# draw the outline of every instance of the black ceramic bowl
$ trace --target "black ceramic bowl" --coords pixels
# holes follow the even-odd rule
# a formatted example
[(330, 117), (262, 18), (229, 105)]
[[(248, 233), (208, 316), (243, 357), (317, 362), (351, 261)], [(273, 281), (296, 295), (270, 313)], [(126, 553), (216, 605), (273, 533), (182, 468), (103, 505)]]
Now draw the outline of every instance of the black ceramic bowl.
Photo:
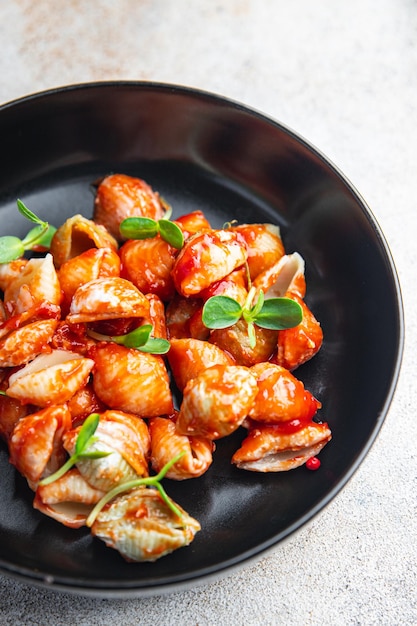
[(308, 290), (306, 300), (322, 324), (325, 340), (320, 354), (297, 370), (297, 375), (322, 402), (321, 418), (329, 423), (334, 437), (321, 454), (321, 470), (311, 473), (304, 467), (284, 473), (260, 474), (238, 470), (229, 464), (239, 434), (219, 441), (213, 465), (204, 477), (182, 483), (167, 481), (167, 492), (202, 523), (202, 530), (191, 545), (153, 563), (129, 564), (85, 530), (70, 530), (32, 509), (33, 495), (9, 463), (6, 445), (0, 447), (0, 571), (32, 583), (62, 590), (106, 596), (148, 595), (188, 587), (226, 573), (260, 556), (298, 530), (334, 498), (364, 459), (385, 418), (398, 376), (403, 342), (403, 325), (400, 292), (393, 262), (381, 231), (366, 204), (342, 174), (316, 148), (280, 124), (241, 105), (210, 94), (176, 86), (147, 83), (101, 83), (54, 90), (15, 101), (0, 108), (0, 133), (3, 158), (0, 173), (0, 234), (25, 235), (28, 225), (16, 211), (16, 198), (21, 198), (35, 213), (57, 225), (76, 212), (92, 217), (92, 182), (110, 172), (121, 172), (145, 178), (173, 206), (174, 216), (201, 208), (216, 227), (234, 218), (242, 222), (274, 222), (280, 226), (287, 251), (298, 251), (306, 260)]

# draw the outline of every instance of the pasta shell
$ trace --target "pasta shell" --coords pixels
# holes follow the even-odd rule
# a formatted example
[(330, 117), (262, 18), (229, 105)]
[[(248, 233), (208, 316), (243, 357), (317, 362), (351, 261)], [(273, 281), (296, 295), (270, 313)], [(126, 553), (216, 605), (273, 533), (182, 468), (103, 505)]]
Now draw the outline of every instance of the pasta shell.
[(76, 214), (65, 221), (56, 231), (52, 239), (50, 249), (56, 267), (59, 268), (70, 259), (76, 257), (90, 248), (109, 248), (113, 250), (117, 250), (118, 244), (116, 240), (104, 227), (93, 221), (86, 218), (79, 214)]
[(120, 275), (120, 260), (116, 251), (110, 248), (92, 248), (63, 263), (58, 272), (58, 276), (66, 307), (69, 307), (70, 302), (78, 287), (94, 279)]
[(166, 211), (166, 207), (158, 194), (146, 182), (141, 179), (123, 174), (116, 173), (105, 177), (97, 187), (94, 205), (93, 219), (98, 224), (102, 224), (117, 241), (122, 239), (119, 229), (120, 223), (128, 217), (142, 216), (158, 220), (162, 218)]
[(271, 424), (295, 420), (310, 420), (321, 406), (320, 402), (306, 389), (301, 381), (284, 368), (272, 363), (261, 363), (251, 367), (251, 372), (256, 378), (259, 391), (249, 413), (249, 417), (254, 420)]
[(47, 254), (44, 258), (33, 258), (23, 265), (20, 271), (6, 288), (4, 294), (4, 300), (9, 314), (14, 315), (22, 313), (30, 309), (33, 309), (46, 302), (55, 305), (59, 305), (61, 301), (61, 290), (51, 254)]
[(204, 301), (213, 296), (223, 295), (234, 299), (243, 306), (246, 300), (248, 294), (247, 285), (247, 272), (246, 267), (242, 267), (235, 270), (222, 279), (212, 284), (206, 289), (202, 291), (199, 295)]
[(0, 367), (12, 367), (26, 364), (40, 354), (50, 350), (48, 346), (58, 325), (58, 320), (41, 320), (21, 327), (8, 335), (0, 341)]
[(175, 249), (158, 236), (150, 239), (138, 240), (129, 240), (120, 248), (120, 256), (122, 264), (122, 275), (129, 280), (142, 292), (146, 294), (150, 293), (155, 294), (160, 297), (163, 301), (167, 301), (172, 298), (175, 292), (175, 288), (171, 273), (174, 264), (176, 253)]
[(151, 323), (153, 327), (152, 336), (159, 338), (167, 339), (167, 331), (165, 313), (165, 309), (164, 305), (162, 301), (157, 295), (151, 294), (147, 294), (146, 297), (149, 303), (149, 318), (144, 321)]
[(58, 320), (61, 313), (60, 306), (44, 302), (42, 302), (20, 313), (7, 317), (7, 315), (0, 303), (0, 314), (3, 320), (0, 324), (0, 339), (4, 338), (15, 331), (30, 323), (46, 320)]
[(190, 336), (190, 321), (194, 315), (200, 312), (203, 302), (196, 298), (186, 298), (176, 294), (167, 306), (166, 313), (166, 319), (167, 333), (169, 338), (184, 338)]
[(207, 341), (210, 336), (210, 329), (206, 327), (203, 321), (202, 317), (203, 311), (202, 305), (189, 319), (188, 324), (189, 336), (192, 338), (198, 339), (202, 341)]
[(278, 331), (261, 328), (255, 325), (254, 330), (256, 341), (254, 348), (250, 345), (247, 322), (241, 318), (237, 323), (232, 326), (222, 329), (218, 329), (211, 331), (209, 340), (214, 344), (223, 350), (228, 352), (233, 358), (236, 364), (249, 367), (262, 362), (267, 361), (275, 354), (278, 338)]
[(72, 397), (77, 390), (85, 386), (94, 365), (94, 361), (76, 354), (62, 350), (52, 350), (49, 354), (39, 355), (32, 361), (10, 376), (7, 393), (10, 397), (18, 399), (24, 404), (28, 403), (43, 407), (64, 403)]
[[(107, 411), (100, 415), (100, 420), (95, 433), (95, 441), (89, 446), (88, 450), (111, 452), (108, 456), (96, 459), (82, 459), (77, 462), (77, 466), (81, 474), (89, 484), (98, 489), (108, 491), (118, 484), (135, 478), (148, 476), (148, 462), (150, 450), (150, 437), (147, 425), (140, 417), (124, 413), (120, 411)], [(78, 427), (64, 434), (63, 445), (71, 456), (75, 451), (75, 446), (80, 427)]]
[[(100, 442), (95, 442), (89, 446), (89, 451), (109, 452), (108, 456), (96, 459), (82, 459), (77, 462), (77, 467), (85, 480), (92, 486), (105, 492), (109, 491), (120, 483), (132, 480), (138, 477), (131, 467), (125, 460), (122, 455), (111, 446), (102, 441)], [(68, 448), (74, 449), (73, 444)], [(71, 440), (71, 444), (76, 442)]]
[(108, 410), (101, 414), (99, 426), (97, 435), (101, 441), (105, 441), (121, 454), (133, 469), (137, 476), (148, 476), (148, 464), (150, 452), (150, 437), (148, 426), (145, 421), (136, 415), (116, 410)]
[(96, 341), (91, 338), (87, 335), (87, 330), (85, 324), (70, 324), (66, 321), (60, 321), (58, 325), (51, 342), (51, 348), (59, 350), (63, 350), (76, 353), (80, 355), (86, 356), (91, 347), (95, 345)]
[(175, 222), (179, 225), (182, 230), (184, 234), (195, 234), (204, 230), (208, 230), (212, 228), (209, 222), (202, 211), (198, 210), (194, 211), (183, 215), (176, 219)]
[(247, 261), (251, 279), (253, 280), (260, 274), (275, 264), (285, 253), (284, 248), (280, 234), (280, 230), (278, 226), (271, 224), (243, 224), (232, 227), (244, 237), (248, 251), (248, 257)]
[(258, 392), (256, 379), (248, 368), (231, 365), (217, 365), (205, 370), (187, 383), (184, 389), (183, 399), (178, 416), (177, 429), (179, 433), (191, 436), (202, 436), (214, 440), (228, 435), (235, 431), (243, 422), (250, 410)]
[(76, 468), (72, 468), (60, 478), (49, 484), (45, 485), (38, 485), (33, 504), (34, 508), (70, 528), (79, 528), (85, 525), (86, 520), (92, 508), (103, 496), (104, 492), (96, 489), (87, 483)]
[(101, 342), (92, 350), (92, 356), (95, 361), (95, 371), (93, 381), (95, 392), (102, 402), (112, 408), (145, 417), (152, 417), (172, 413), (173, 409), (172, 395), (169, 384), (168, 373), (162, 358), (151, 354), (142, 352), (112, 343)]
[(0, 263), (0, 290), (4, 292), (9, 288), (19, 275), (24, 267), (28, 263), (28, 259), (21, 258), (20, 259), (14, 260), (8, 263)]
[(290, 433), (282, 432), (279, 426), (260, 424), (250, 430), (248, 435), (243, 441), (240, 449), (236, 451), (232, 458), (232, 463), (241, 469), (260, 472), (274, 472), (291, 470), (303, 464), (310, 458), (316, 456), (331, 439), (331, 431), (326, 423), (320, 423), (310, 422), (294, 432)]
[(304, 301), (296, 295), (286, 294), (300, 304), (303, 314), (301, 323), (295, 327), (280, 331), (278, 334), (278, 347), (277, 354), (273, 361), (289, 370), (295, 369), (315, 356), (322, 346), (323, 338), (323, 332), (320, 324)]
[(182, 391), (189, 380), (196, 377), (199, 373), (214, 365), (229, 365), (233, 364), (233, 359), (227, 355), (227, 353), (211, 343), (191, 338), (184, 338), (180, 339), (170, 339), (171, 346), (167, 356), (175, 382), (179, 390)]
[(180, 507), (176, 505), (182, 514), (181, 519), (168, 507), (157, 490), (144, 487), (139, 487), (115, 498), (100, 512), (91, 528), (92, 534), (105, 542), (107, 546), (115, 549), (128, 561), (154, 561), (166, 555), (179, 548), (189, 545), (200, 528), (200, 524)]
[(254, 279), (253, 284), (258, 291), (262, 290), (267, 298), (278, 297), (283, 297), (289, 292), (303, 298), (306, 292), (305, 269), (305, 263), (303, 258), (296, 251), (295, 253), (283, 256), (273, 265), (260, 274)]
[[(246, 267), (240, 267), (222, 279), (211, 284), (208, 288), (203, 290), (199, 295), (203, 302), (214, 296), (227, 296), (237, 301), (242, 307), (247, 299), (248, 292), (247, 289), (247, 272)], [(203, 311), (203, 303), (191, 316), (187, 324), (188, 330), (188, 335), (193, 338), (203, 340), (209, 340), (211, 334), (210, 330), (204, 325), (202, 317)]]
[(0, 394), (0, 436), (7, 442), (8, 442), (15, 426), (19, 420), (31, 412), (31, 408), (27, 405), (22, 405), (19, 401)]
[(245, 263), (248, 254), (246, 244), (243, 237), (238, 233), (231, 230), (211, 230), (194, 235), (188, 239), (177, 257), (172, 271), (172, 275), (177, 291), (184, 296), (195, 296), (215, 282), (220, 280), (228, 275), (235, 269)]
[(149, 425), (151, 440), (151, 462), (153, 470), (157, 473), (174, 457), (181, 453), (185, 454), (170, 468), (165, 477), (176, 480), (183, 480), (198, 477), (205, 473), (210, 466), (213, 459), (212, 455), (215, 445), (212, 441), (203, 437), (189, 437), (179, 434), (176, 430), (175, 420), (168, 418), (161, 417), (151, 418)]
[(71, 427), (71, 416), (65, 403), (44, 409), (20, 419), (15, 426), (9, 441), (10, 461), (22, 475), (26, 477), (30, 485), (36, 485), (39, 480), (57, 470), (62, 463), (65, 456), (61, 441), (63, 433)]
[(71, 414), (73, 426), (81, 423), (92, 413), (99, 413), (105, 411), (106, 407), (99, 399), (95, 393), (93, 387), (92, 382), (88, 382), (86, 385), (75, 392), (68, 402), (68, 407)]
[(108, 277), (93, 280), (79, 287), (75, 293), (71, 302), (69, 314), (66, 319), (71, 324), (94, 322), (104, 320), (133, 317), (137, 318), (149, 316), (149, 303), (145, 296), (133, 285), (128, 280), (118, 277)]

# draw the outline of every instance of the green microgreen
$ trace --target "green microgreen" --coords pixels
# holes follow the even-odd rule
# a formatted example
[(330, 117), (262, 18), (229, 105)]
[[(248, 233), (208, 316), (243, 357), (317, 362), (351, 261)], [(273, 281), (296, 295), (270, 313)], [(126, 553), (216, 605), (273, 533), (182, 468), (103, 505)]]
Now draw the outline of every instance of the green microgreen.
[(222, 295), (209, 298), (204, 305), (202, 315), (202, 321), (207, 328), (214, 329), (222, 329), (230, 326), (236, 323), (241, 318), (243, 310), (240, 304), (232, 298), (228, 296), (220, 296)]
[(20, 213), (30, 221), (36, 224), (27, 234), (23, 239), (13, 236), (6, 236), (0, 237), (0, 263), (7, 263), (22, 257), (26, 251), (40, 249), (49, 249), (51, 241), (56, 229), (47, 222), (43, 221), (27, 208), (22, 201), (18, 198), (17, 206)]
[(207, 328), (214, 329), (220, 329), (229, 327), (235, 324), (243, 317), (248, 326), (249, 345), (254, 348), (256, 344), (256, 339), (254, 325), (265, 329), (282, 330), (297, 326), (302, 320), (302, 310), (300, 305), (292, 299), (284, 297), (265, 299), (262, 291), (259, 292), (256, 302), (252, 304), (257, 290), (252, 286), (243, 306), (228, 296), (214, 296), (208, 299), (204, 305), (202, 315), (202, 321)]
[(30, 230), (22, 241), (22, 242), (26, 249), (33, 249), (31, 250), (39, 249), (48, 250), (50, 247), (52, 239), (57, 229), (53, 225), (48, 224), (46, 231), (42, 225), (38, 225)]
[(284, 297), (276, 298), (266, 299), (254, 322), (260, 327), (266, 329), (279, 330), (283, 330), (294, 327), (301, 323), (302, 319), (302, 308), (297, 302), (289, 298)]
[(98, 413), (92, 413), (85, 420), (81, 427), (75, 443), (75, 451), (61, 467), (57, 471), (40, 481), (39, 484), (43, 486), (51, 483), (62, 477), (66, 472), (80, 460), (85, 459), (97, 459), (105, 457), (112, 453), (108, 451), (90, 450), (87, 449), (98, 439), (94, 435), (98, 426), (100, 417)]
[(145, 352), (155, 354), (166, 354), (170, 348), (170, 342), (162, 338), (157, 338), (150, 335), (154, 327), (150, 324), (145, 324), (124, 335), (111, 336), (98, 333), (89, 329), (87, 332), (90, 337), (99, 341), (110, 341), (129, 348), (133, 348)]
[(177, 517), (182, 518), (183, 514), (167, 494), (160, 482), (165, 476), (169, 470), (186, 452), (181, 452), (164, 465), (158, 474), (150, 477), (140, 478), (121, 483), (104, 495), (91, 511), (86, 521), (86, 526), (91, 527), (102, 509), (109, 502), (115, 497), (126, 491), (129, 491), (137, 487), (142, 486), (153, 487), (157, 489), (166, 505), (170, 508)]
[(159, 220), (155, 220), (147, 217), (131, 217), (123, 220), (120, 225), (119, 229), (122, 236), (127, 239), (146, 239), (155, 237), (159, 234), (161, 238), (173, 247), (177, 249), (182, 249), (184, 242), (184, 236), (179, 226), (165, 217)]

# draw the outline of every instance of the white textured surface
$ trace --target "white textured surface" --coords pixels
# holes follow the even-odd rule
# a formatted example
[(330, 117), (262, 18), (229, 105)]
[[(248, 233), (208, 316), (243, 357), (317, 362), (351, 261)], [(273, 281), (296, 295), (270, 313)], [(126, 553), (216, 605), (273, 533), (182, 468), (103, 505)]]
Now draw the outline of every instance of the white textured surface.
[(185, 592), (142, 600), (98, 600), (42, 591), (0, 576), (0, 625), (64, 625), (93, 626), (124, 625), (288, 625), (411, 625), (417, 623), (417, 503), (416, 423), (417, 389), (414, 372), (417, 334), (416, 303), (417, 165), (417, 6), (413, 0), (291, 0), (117, 0), (11, 0), (0, 2), (0, 32), (1, 50), (0, 101), (4, 102), (45, 88), (94, 80), (141, 79), (178, 83), (219, 93), (260, 110), (293, 128), (319, 147), (352, 180), (371, 207), (386, 236), (396, 262), (403, 290), (406, 315), (406, 345), (402, 373), (394, 401), (378, 440), (355, 476), (325, 511), (295, 537), (258, 562), (225, 579)]

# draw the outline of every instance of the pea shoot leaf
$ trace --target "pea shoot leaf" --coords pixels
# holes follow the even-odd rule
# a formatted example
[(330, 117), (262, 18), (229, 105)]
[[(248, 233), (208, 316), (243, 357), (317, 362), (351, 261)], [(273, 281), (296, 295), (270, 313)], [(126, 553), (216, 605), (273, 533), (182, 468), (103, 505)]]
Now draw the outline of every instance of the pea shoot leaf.
[(279, 330), (283, 330), (294, 327), (301, 323), (302, 319), (302, 307), (296, 302), (289, 298), (282, 297), (276, 298), (266, 299), (260, 311), (256, 316), (254, 321), (257, 326), (267, 329)]
[(19, 238), (12, 236), (4, 236), (0, 238), (0, 263), (7, 263), (16, 259), (24, 255), (25, 250), (24, 246)]
[(220, 329), (228, 327), (236, 323), (240, 318), (243, 311), (241, 305), (235, 300), (227, 296), (213, 296), (205, 302), (202, 313), (202, 319), (203, 323), (207, 328), (214, 329)]
[(182, 232), (179, 226), (173, 222), (166, 219), (161, 219), (158, 223), (159, 227), (159, 231), (162, 238), (173, 247), (177, 249), (182, 249), (184, 242), (184, 237)]
[(131, 217), (123, 220), (120, 225), (119, 229), (122, 236), (128, 239), (146, 239), (155, 237), (158, 233), (158, 225), (156, 221), (151, 218), (143, 217)]
[(122, 236), (127, 239), (134, 239), (141, 240), (155, 237), (159, 234), (161, 238), (173, 247), (177, 249), (181, 249), (184, 243), (184, 236), (179, 226), (165, 217), (157, 221), (151, 218), (145, 217), (131, 217), (123, 220), (120, 225), (119, 229)]
[(282, 330), (296, 326), (302, 321), (302, 310), (300, 304), (287, 297), (266, 299), (261, 291), (256, 302), (252, 307), (253, 292), (251, 291), (243, 308), (236, 300), (227, 296), (213, 296), (205, 302), (202, 314), (202, 321), (207, 328), (214, 329), (220, 329), (232, 326), (242, 317), (247, 323), (249, 340), (252, 347), (256, 345), (255, 325), (262, 328), (276, 330)]
[(143, 325), (126, 334), (114, 336), (104, 335), (88, 329), (86, 334), (99, 341), (111, 341), (119, 345), (123, 345), (128, 348), (133, 348), (143, 352), (155, 354), (166, 354), (170, 348), (170, 343), (165, 339), (152, 337), (151, 334), (153, 327), (151, 324), (143, 324)]

